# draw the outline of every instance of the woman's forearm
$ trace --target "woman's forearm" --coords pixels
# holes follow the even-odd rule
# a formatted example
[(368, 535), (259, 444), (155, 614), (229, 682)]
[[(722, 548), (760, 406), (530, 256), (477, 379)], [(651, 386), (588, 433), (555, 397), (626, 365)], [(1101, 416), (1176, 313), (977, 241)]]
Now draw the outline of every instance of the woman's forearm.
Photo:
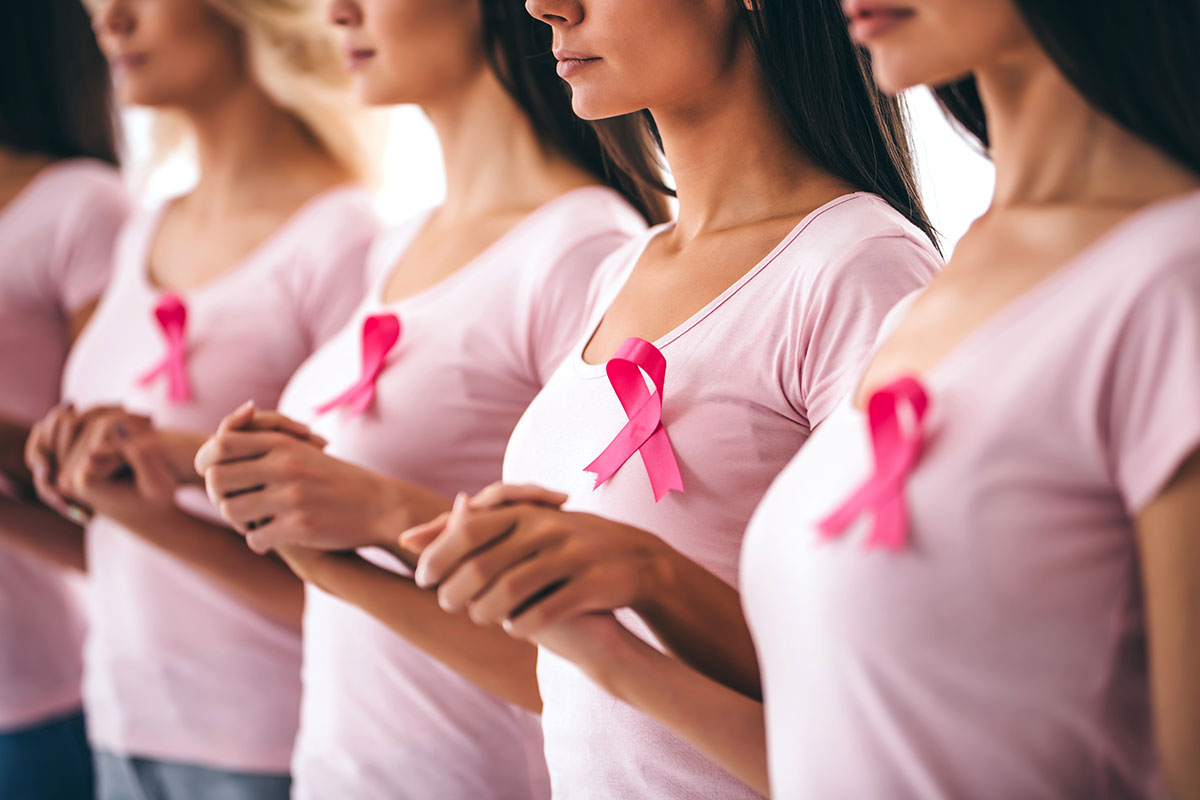
[(247, 548), (243, 539), (233, 531), (192, 516), (176, 508), (147, 514), (130, 514), (123, 519), (115, 515), (108, 515), (139, 537), (189, 564), (225, 590), (262, 613), (290, 627), (300, 628), (303, 610), (304, 586), (278, 557), (256, 555)]
[(634, 609), (653, 631), (661, 643), (678, 658), (710, 678), (754, 700), (762, 699), (761, 681), (754, 644), (742, 610), (739, 592), (706, 570), (673, 550), (664, 559), (663, 577), (651, 598)]
[[(763, 704), (709, 678), (682, 662), (661, 653), (617, 624), (618, 632), (586, 646), (586, 654), (568, 653), (579, 667), (610, 694), (649, 715), (687, 741), (698, 750), (763, 795), (769, 793), (764, 712)], [(552, 640), (546, 644), (554, 649)]]
[(478, 627), (464, 614), (447, 614), (438, 604), (436, 593), (420, 589), (410, 580), (368, 562), (353, 554), (330, 554), (306, 577), (318, 588), (366, 611), (397, 634), (464, 677), (504, 700), (537, 713), (542, 711), (536, 676), (537, 648), (526, 642), (515, 640), (499, 629)]
[(26, 489), (32, 487), (32, 477), (25, 463), (24, 450), (30, 431), (29, 426), (0, 415), (0, 473), (20, 489)]
[(83, 529), (50, 509), (34, 502), (24, 502), (0, 496), (0, 539), (13, 546), (57, 566), (81, 572), (86, 571), (85, 541)]

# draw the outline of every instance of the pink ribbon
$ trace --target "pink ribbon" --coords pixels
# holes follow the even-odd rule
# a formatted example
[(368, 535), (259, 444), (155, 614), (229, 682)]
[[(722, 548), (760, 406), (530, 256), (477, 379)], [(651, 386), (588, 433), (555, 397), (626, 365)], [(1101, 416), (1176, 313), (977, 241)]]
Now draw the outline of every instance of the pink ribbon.
[(191, 388), (187, 373), (186, 335), (187, 310), (182, 298), (169, 292), (161, 297), (154, 310), (154, 315), (162, 331), (167, 347), (166, 355), (160, 363), (139, 378), (139, 385), (146, 386), (164, 374), (168, 376), (168, 399), (173, 403), (185, 403), (191, 400)]
[[(640, 452), (657, 503), (671, 490), (684, 491), (677, 461), (661, 419), (666, 362), (660, 351), (652, 344), (639, 338), (628, 338), (607, 363), (606, 370), (610, 382), (628, 418), (627, 423), (602, 453), (586, 467), (585, 471), (597, 474), (594, 489), (608, 481), (635, 452)], [(656, 389), (652, 395), (647, 388), (642, 371), (649, 375)]]
[(349, 416), (362, 414), (374, 399), (376, 381), (384, 366), (386, 357), (399, 341), (401, 329), (399, 319), (394, 313), (368, 316), (364, 321), (362, 332), (362, 367), (360, 377), (354, 385), (337, 397), (319, 406), (316, 410), (319, 415), (341, 406), (349, 406)]
[(904, 494), (906, 480), (919, 459), (924, 436), (923, 422), (929, 404), (927, 395), (920, 382), (911, 377), (903, 377), (875, 392), (869, 400), (868, 413), (875, 460), (875, 471), (848, 500), (818, 524), (819, 535), (825, 539), (836, 538), (864, 512), (874, 511), (874, 522), (867, 541), (867, 547), (878, 547), (899, 551), (907, 545), (909, 535), (907, 506)]

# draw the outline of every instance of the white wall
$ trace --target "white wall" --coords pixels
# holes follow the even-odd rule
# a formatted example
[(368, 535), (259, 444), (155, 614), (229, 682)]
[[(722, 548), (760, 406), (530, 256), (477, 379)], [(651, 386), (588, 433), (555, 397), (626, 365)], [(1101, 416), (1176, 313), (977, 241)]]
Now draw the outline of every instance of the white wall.
[[(978, 154), (948, 123), (928, 91), (920, 90), (910, 96), (921, 186), (934, 223), (945, 239), (947, 254), (972, 220), (985, 210), (994, 183), (994, 173), (989, 162)], [(388, 144), (383, 161), (383, 180), (379, 194), (380, 211), (388, 221), (398, 221), (439, 201), (445, 190), (440, 164), (440, 151), (431, 126), (417, 108), (405, 107), (390, 113)], [(147, 185), (149, 197), (153, 198), (184, 190), (194, 178), (194, 170), (186, 159), (176, 159), (152, 176)], [(135, 168), (146, 156), (149, 146), (147, 114), (134, 111), (126, 114), (131, 160)]]

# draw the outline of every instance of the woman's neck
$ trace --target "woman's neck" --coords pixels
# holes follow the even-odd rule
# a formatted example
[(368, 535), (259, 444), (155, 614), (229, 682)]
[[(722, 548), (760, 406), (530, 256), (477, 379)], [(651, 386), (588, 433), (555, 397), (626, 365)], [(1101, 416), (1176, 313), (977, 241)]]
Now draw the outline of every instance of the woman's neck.
[(319, 146), (292, 115), (279, 107), (258, 88), (248, 82), (224, 94), (219, 101), (204, 108), (184, 111), (194, 131), (200, 178), (188, 202), (198, 214), (220, 216), (256, 208), (294, 205), (296, 194), (312, 193), (319, 188), (351, 180), (350, 174)]
[(987, 120), (997, 178), (992, 209), (1062, 205), (1137, 207), (1200, 186), (1196, 176), (1092, 107), (1040, 51), (1023, 56), (1018, 63), (1009, 63), (978, 72), (976, 77)]
[(765, 81), (751, 43), (747, 40), (739, 50), (722, 80), (692, 105), (651, 109), (664, 143), (664, 149), (677, 189), (679, 210), (676, 234), (685, 241), (706, 232), (714, 232), (770, 219), (794, 216), (797, 212), (820, 204), (834, 194), (853, 190), (816, 166), (794, 142)]
[(435, 128), (441, 146), (446, 175), (446, 197), (440, 213), (446, 219), (471, 219), (507, 211), (519, 211), (534, 208), (571, 188), (596, 183), (596, 178), (543, 144), (528, 117), (503, 87), (490, 68), (484, 67), (473, 81), (437, 101), (423, 104), (422, 108)]

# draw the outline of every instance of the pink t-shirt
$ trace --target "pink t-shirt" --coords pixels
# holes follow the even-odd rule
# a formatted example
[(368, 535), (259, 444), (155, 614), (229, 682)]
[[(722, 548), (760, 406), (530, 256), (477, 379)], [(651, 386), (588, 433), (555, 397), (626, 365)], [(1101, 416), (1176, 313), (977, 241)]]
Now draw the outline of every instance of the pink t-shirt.
[[(389, 305), (382, 301), (383, 288), (425, 218), (380, 238), (370, 261), (374, 286), (351, 323), (299, 369), (280, 404), (285, 414), (307, 421), (330, 441), (329, 454), (451, 497), (458, 490), (476, 491), (499, 479), (504, 451), (514, 424), (581, 332), (588, 286), (596, 267), (609, 254), (646, 227), (642, 219), (615, 191), (593, 187), (572, 191), (543, 206), (473, 261), (429, 290)], [(538, 717), (498, 699), (425, 654), (361, 610), (309, 586), (304, 627), (304, 697), (293, 772), (297, 799), (353, 798), (357, 800), (484, 798), (527, 800), (549, 796)], [(362, 319), (371, 314), (396, 313), (402, 326), (401, 337), (378, 378), (375, 400), (362, 416), (349, 416), (341, 408), (317, 416), (314, 409), (357, 381), (360, 370)], [(384, 566), (396, 566), (374, 550), (363, 553)]]
[[(1200, 192), (1142, 212), (984, 323), (921, 378), (930, 399), (923, 453), (906, 484), (911, 540), (900, 552), (865, 547), (869, 514), (832, 541), (819, 541), (812, 526), (852, 494), (874, 465), (865, 416), (847, 401), (837, 409), (775, 483), (752, 521), (742, 561), (743, 598), (764, 673), (772, 792), (778, 797), (1039, 799), (1160, 797), (1162, 792), (1152, 737), (1144, 620), (1133, 518), (1160, 491), (1200, 437)], [(887, 325), (899, 324), (902, 306)]]
[[(233, 770), (286, 773), (298, 722), (300, 632), (271, 619), (226, 593), (197, 570), (101, 516), (88, 527), (88, 554), (93, 595), (92, 628), (86, 652), (85, 698), (92, 741), (104, 750)], [(148, 281), (147, 257), (162, 210), (133, 218), (119, 243), (113, 280), (93, 320), (72, 353), (67, 366), (65, 393), (83, 406), (112, 401), (151, 416), (159, 427), (203, 432), (213, 430), (224, 415), (249, 398), (264, 408), (274, 407), (290, 375), (317, 346), (343, 325), (362, 295), (364, 260), (377, 226), (369, 195), (359, 188), (333, 188), (313, 198), (239, 265), (207, 284), (184, 294), (187, 311), (187, 369), (194, 395), (189, 403), (170, 403), (166, 379), (140, 386), (138, 378), (164, 358), (164, 337), (152, 315), (161, 293)], [(197, 486), (180, 491), (179, 503), (196, 515), (217, 522), (219, 517)]]
[[(74, 159), (46, 167), (0, 214), (0, 415), (21, 423), (33, 423), (58, 402), (61, 373), (69, 345), (68, 315), (98, 297), (111, 270), (113, 244), (129, 208), (118, 170), (100, 162)], [(84, 627), (77, 587), (62, 572), (8, 546), (0, 544), (0, 731), (29, 725), (79, 706)]]
[[(593, 491), (594, 476), (583, 470), (628, 421), (601, 365), (583, 362), (584, 336), (526, 412), (514, 432), (505, 460), (504, 479), (511, 483), (534, 483), (568, 493), (570, 507), (647, 529), (730, 584), (735, 583), (741, 537), (752, 512), (771, 481), (845, 393), (871, 347), (883, 317), (900, 298), (928, 282), (940, 261), (926, 239), (879, 197), (859, 193), (838, 198), (809, 215), (767, 256), (729, 289), (656, 344), (667, 361), (662, 419), (677, 457), (685, 489), (656, 503), (639, 453), (630, 459), (607, 483)], [(555, 799), (652, 797), (657, 800), (755, 797), (754, 792), (643, 713), (607, 695), (572, 664), (544, 650), (538, 658), (546, 751)], [(598, 273), (596, 304), (586, 331), (594, 331), (655, 231), (610, 258)], [(625, 609), (617, 615), (630, 630), (653, 644), (656, 640), (641, 619)]]

